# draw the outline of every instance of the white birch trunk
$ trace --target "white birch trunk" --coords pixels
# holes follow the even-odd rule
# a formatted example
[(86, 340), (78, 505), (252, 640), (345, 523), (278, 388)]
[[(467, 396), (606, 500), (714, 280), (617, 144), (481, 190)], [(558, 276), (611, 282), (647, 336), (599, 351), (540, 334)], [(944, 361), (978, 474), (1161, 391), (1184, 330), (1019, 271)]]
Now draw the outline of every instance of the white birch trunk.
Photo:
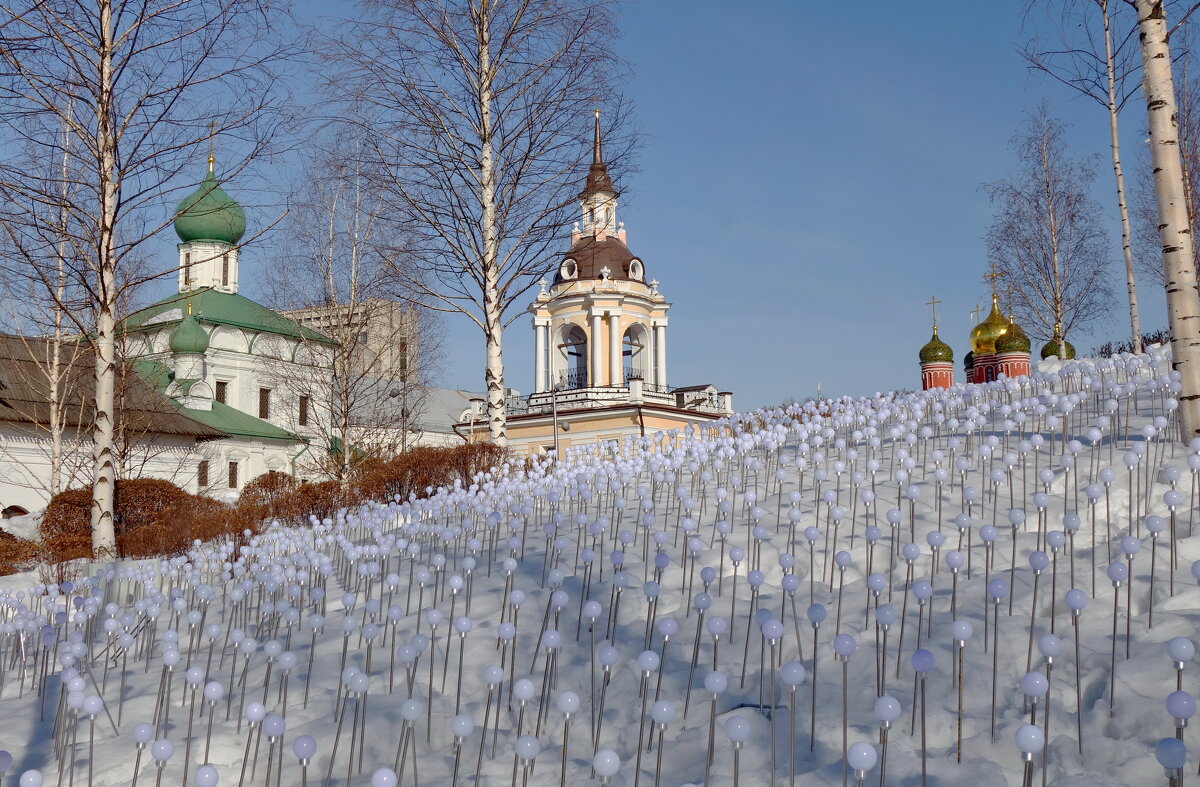
[(504, 373), (502, 355), (502, 304), (499, 289), (499, 253), (496, 222), (495, 166), (493, 150), (492, 106), (493, 100), (492, 82), (493, 76), (490, 48), (490, 10), (488, 0), (484, 0), (476, 10), (477, 21), (480, 128), (480, 183), (483, 291), (483, 329), (485, 334), (487, 403), (489, 438), (495, 445), (507, 445)]
[(1123, 170), (1120, 159), (1118, 116), (1115, 67), (1108, 0), (1100, 0), (1100, 8), (1103, 21), (1106, 61), (1107, 91), (1107, 108), (1109, 113), (1111, 156), (1116, 185), (1117, 198), (1122, 231), (1122, 251), (1125, 268), (1131, 335), (1132, 351), (1139, 354), (1143, 352), (1133, 259), (1131, 247), (1131, 232), (1128, 208), (1125, 194)]
[(1197, 296), (1193, 253), (1178, 136), (1174, 90), (1168, 36), (1163, 0), (1136, 0), (1144, 74), (1144, 84), (1159, 223), (1174, 369), (1180, 373), (1182, 385), (1179, 408), (1183, 439), (1189, 441), (1200, 433), (1200, 300)]
[(115, 220), (117, 205), (116, 161), (115, 154), (116, 141), (112, 124), (113, 98), (113, 20), (110, 0), (99, 0), (100, 15), (98, 57), (97, 137), (99, 160), (99, 218), (96, 265), (98, 301), (96, 308), (95, 411), (93, 469), (93, 494), (91, 518), (93, 552), (96, 558), (116, 557), (114, 514), (115, 486), (114, 438), (115, 417), (114, 404), (116, 366), (115, 345), (115, 313), (117, 286), (115, 274)]

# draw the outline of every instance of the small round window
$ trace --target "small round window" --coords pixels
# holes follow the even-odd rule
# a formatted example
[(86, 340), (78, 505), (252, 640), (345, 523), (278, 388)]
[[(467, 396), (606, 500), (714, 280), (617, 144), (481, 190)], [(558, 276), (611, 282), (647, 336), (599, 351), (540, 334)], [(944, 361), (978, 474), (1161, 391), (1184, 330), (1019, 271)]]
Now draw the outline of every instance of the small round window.
[(630, 263), (629, 270), (630, 279), (642, 280), (644, 272), (642, 264), (640, 260), (635, 259)]
[(577, 265), (576, 261), (572, 259), (568, 259), (561, 264), (560, 271), (560, 276), (564, 279), (575, 279), (578, 273)]

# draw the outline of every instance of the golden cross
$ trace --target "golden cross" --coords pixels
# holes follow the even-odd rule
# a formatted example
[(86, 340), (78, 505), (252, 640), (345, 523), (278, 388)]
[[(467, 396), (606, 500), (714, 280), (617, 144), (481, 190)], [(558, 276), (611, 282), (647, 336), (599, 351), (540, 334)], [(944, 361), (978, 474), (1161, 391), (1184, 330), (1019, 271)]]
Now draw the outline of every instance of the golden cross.
[(936, 298), (936, 296), (932, 296), (930, 301), (925, 304), (931, 306), (933, 326), (936, 328), (937, 323), (936, 308), (937, 304), (944, 302)]
[(988, 273), (984, 274), (983, 278), (988, 282), (992, 290), (993, 294), (995, 294), (997, 288), (998, 280), (1005, 275), (1003, 271), (998, 270), (993, 263)]
[(970, 312), (971, 317), (971, 321), (973, 324), (977, 321), (978, 315), (982, 314), (985, 310), (981, 307), (978, 306)]

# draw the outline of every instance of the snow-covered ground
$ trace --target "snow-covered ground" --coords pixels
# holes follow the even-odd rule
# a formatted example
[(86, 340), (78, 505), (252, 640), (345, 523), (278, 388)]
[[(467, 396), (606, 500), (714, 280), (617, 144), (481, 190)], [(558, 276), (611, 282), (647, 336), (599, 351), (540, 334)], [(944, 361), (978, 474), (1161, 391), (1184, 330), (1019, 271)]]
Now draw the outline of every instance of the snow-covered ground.
[[(1032, 782), (1059, 785), (1148, 785), (1166, 781), (1154, 747), (1177, 728), (1164, 703), (1180, 678), (1183, 691), (1199, 690), (1200, 670), (1188, 653), (1179, 677), (1166, 643), (1196, 635), (1200, 595), (1191, 564), (1200, 558), (1200, 536), (1193, 536), (1200, 455), (1175, 440), (1173, 387), (1160, 349), (1150, 357), (1046, 364), (1030, 379), (749, 414), (730, 421), (724, 434), (658, 435), (521, 471), (516, 465), (422, 500), (361, 507), (307, 528), (275, 527), (245, 545), (198, 544), (185, 559), (81, 567), (71, 584), (47, 586), (30, 574), (0, 580), (0, 746), (13, 754), (8, 779), (37, 768), (49, 784), (210, 784), (214, 767), (220, 783), (394, 784), (398, 759), (405, 784), (599, 784), (591, 762), (617, 767), (608, 784), (840, 784), (845, 744), (866, 743), (883, 755), (876, 698), (886, 692), (901, 708), (886, 737), (886, 784), (928, 784), (1021, 785), (1024, 767), (1014, 734), (1032, 719), (1023, 685), (1037, 691), (1039, 670), (1050, 686), (1031, 715), (1047, 733), (1044, 754), (1033, 755)], [(918, 645), (932, 656), (921, 708), (912, 659)], [(306, 772), (292, 749), (304, 735), (316, 742)], [(1115, 591), (1107, 572), (1114, 561), (1133, 570)], [(175, 749), (159, 771), (153, 753), (160, 738)], [(286, 720), (246, 723), (246, 705)], [(140, 722), (154, 725), (141, 754), (134, 736)], [(221, 683), (222, 699), (204, 701), (209, 682)], [(814, 628), (811, 604), (822, 605), (826, 618)], [(1189, 750), (1199, 743), (1195, 730), (1182, 729)], [(881, 765), (874, 764), (865, 783), (879, 784)], [(1196, 707), (1176, 695), (1180, 713)]]

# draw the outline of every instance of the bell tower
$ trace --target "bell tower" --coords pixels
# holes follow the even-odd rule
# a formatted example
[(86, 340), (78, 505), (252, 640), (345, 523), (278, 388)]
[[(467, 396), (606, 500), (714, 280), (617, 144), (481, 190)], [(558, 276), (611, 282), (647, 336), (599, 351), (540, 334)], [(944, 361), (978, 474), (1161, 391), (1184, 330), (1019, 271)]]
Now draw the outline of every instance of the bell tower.
[(604, 160), (599, 110), (594, 117), (592, 159), (583, 189), (579, 196), (581, 217), (572, 230), (570, 249), (563, 254), (552, 281), (541, 280), (541, 289), (530, 308), (535, 334), (535, 370), (534, 393), (589, 388), (628, 388), (631, 379), (664, 391), (668, 390), (666, 336), (668, 304), (659, 291), (657, 280), (647, 280), (644, 262), (627, 248), (624, 224), (617, 221), (617, 195)]

